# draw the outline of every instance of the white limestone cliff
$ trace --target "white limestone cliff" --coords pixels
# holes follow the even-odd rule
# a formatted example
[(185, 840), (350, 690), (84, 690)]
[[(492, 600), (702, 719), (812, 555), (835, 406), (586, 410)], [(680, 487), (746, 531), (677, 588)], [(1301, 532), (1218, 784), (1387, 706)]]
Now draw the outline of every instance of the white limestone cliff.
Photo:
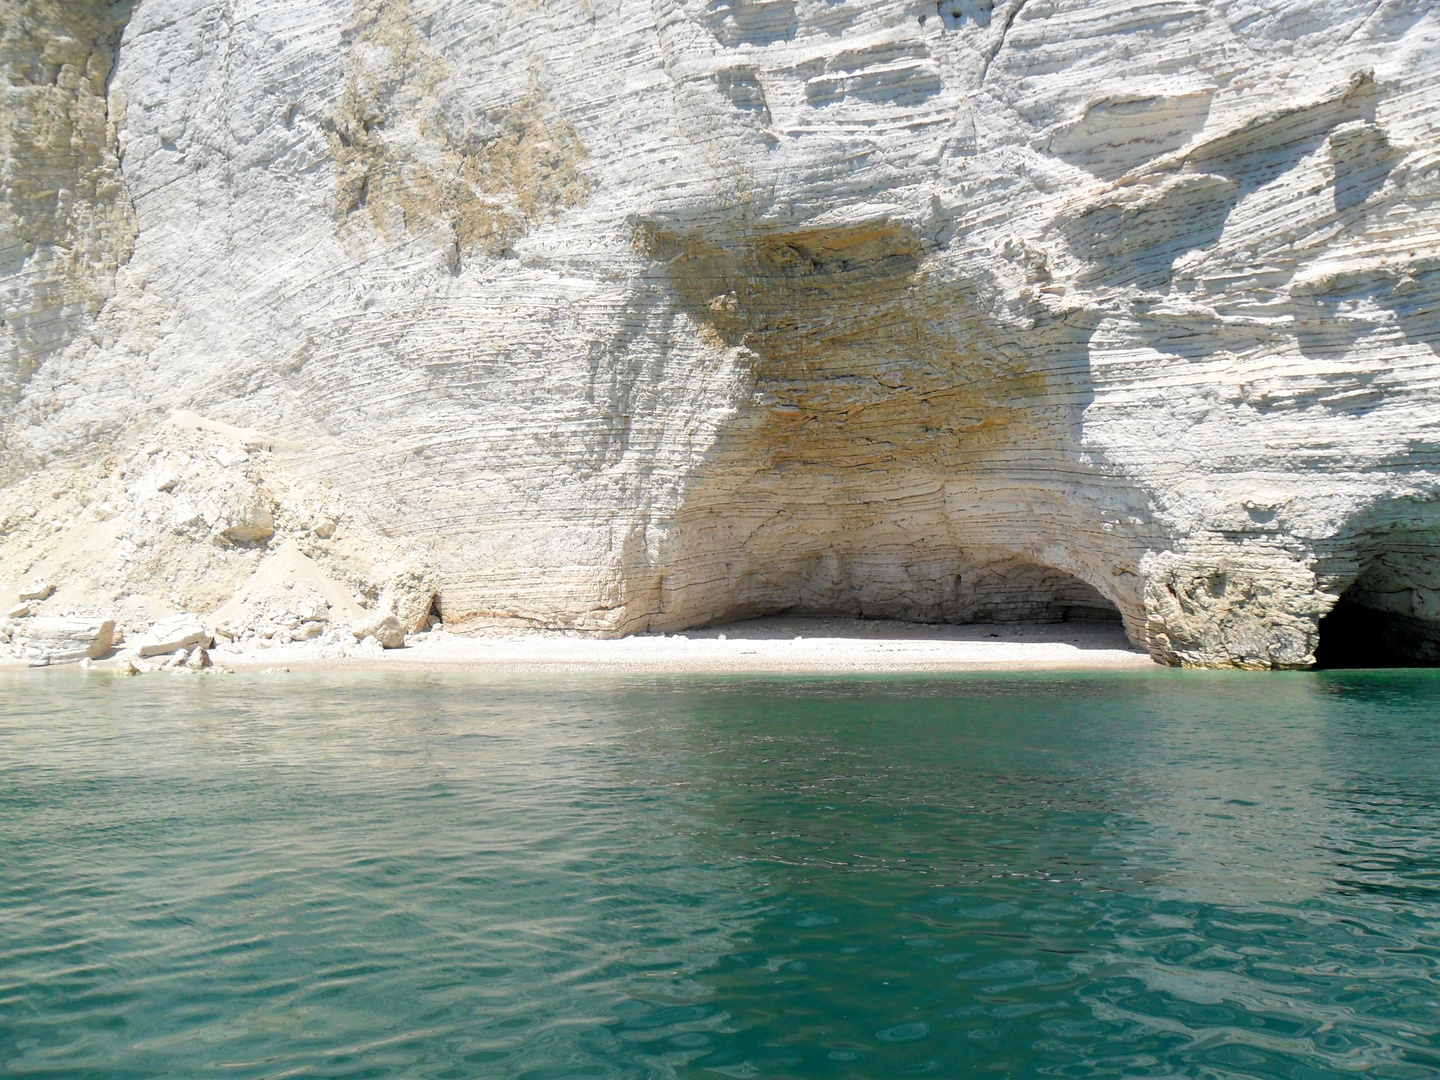
[(168, 610), (217, 611), (289, 543), (370, 613), (419, 627), (435, 603), (451, 630), (542, 626), (617, 635), (785, 611), (938, 621), (1121, 616), (1132, 640), (1166, 663), (1292, 667), (1312, 662), (1322, 619), (1345, 597), (1326, 641), (1380, 634), (1398, 656), (1433, 662), (1440, 648), (1440, 10), (1429, 0), (1001, 0), (0, 0), (0, 588), (46, 577), (59, 587), (42, 609), (143, 622)]

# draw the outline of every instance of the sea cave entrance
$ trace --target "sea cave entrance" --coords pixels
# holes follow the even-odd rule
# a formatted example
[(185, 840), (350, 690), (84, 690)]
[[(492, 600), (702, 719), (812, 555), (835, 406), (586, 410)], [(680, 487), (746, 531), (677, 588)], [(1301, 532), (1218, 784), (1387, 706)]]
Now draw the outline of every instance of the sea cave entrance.
[(1122, 625), (1121, 611), (1098, 588), (1068, 572), (1009, 554), (936, 551), (925, 558), (912, 551), (839, 551), (832, 549), (806, 555), (793, 552), (741, 565), (739, 559), (701, 570), (699, 587), (673, 589), (667, 593), (668, 622), (674, 627), (713, 625), (777, 615), (805, 618), (846, 618), (926, 624), (1081, 623)]
[(1315, 654), (1317, 668), (1416, 667), (1440, 667), (1440, 550), (1432, 543), (1400, 543), (1372, 559), (1319, 624), (1319, 639)]
[(1078, 577), (1053, 567), (1020, 559), (1012, 558), (970, 567), (956, 578), (957, 606), (955, 621), (969, 623), (995, 623), (1018, 622), (1054, 623), (1083, 622), (1120, 623), (1123, 617), (1117, 607), (1096, 588)]

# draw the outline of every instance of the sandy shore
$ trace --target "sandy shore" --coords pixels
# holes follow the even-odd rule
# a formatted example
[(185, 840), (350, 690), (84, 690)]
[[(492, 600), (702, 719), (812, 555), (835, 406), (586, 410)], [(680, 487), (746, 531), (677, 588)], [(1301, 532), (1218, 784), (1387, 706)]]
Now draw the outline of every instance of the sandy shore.
[[(537, 633), (500, 637), (462, 637), (441, 632), (411, 636), (405, 647), (384, 651), (352, 650), (360, 655), (324, 656), (312, 642), (245, 651), (216, 647), (209, 652), (214, 664), (238, 671), (396, 671), (569, 672), (606, 671), (640, 673), (875, 672), (993, 670), (1099, 670), (1144, 669), (1153, 665), (1149, 657), (1129, 644), (1118, 624), (1091, 623), (936, 626), (874, 620), (773, 617), (669, 635), (647, 634), (608, 640), (558, 633)], [(0, 656), (0, 670), (26, 669), (23, 661)], [(114, 662), (109, 657), (96, 664), (103, 671)]]
[(535, 634), (511, 637), (471, 638), (439, 633), (412, 638), (409, 645), (377, 655), (327, 659), (303, 645), (240, 653), (222, 649), (212, 651), (213, 662), (236, 669), (444, 671), (604, 671), (670, 673), (697, 672), (871, 672), (1051, 669), (1135, 669), (1153, 665), (1147, 654), (1135, 651), (1117, 625), (1080, 623), (928, 626), (882, 621), (775, 617), (670, 635), (640, 635), (605, 641), (562, 634)]

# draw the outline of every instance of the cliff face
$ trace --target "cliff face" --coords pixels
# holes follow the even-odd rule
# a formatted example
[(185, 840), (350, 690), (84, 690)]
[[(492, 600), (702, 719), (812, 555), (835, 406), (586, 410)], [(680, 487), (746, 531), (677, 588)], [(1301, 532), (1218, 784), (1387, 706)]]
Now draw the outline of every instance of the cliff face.
[(1398, 653), (1434, 662), (1440, 624), (1440, 16), (1426, 0), (1155, 2), (1108, 0), (138, 0), (133, 4), (0, 0), (5, 95), (0, 104), (0, 481), (0, 582), (48, 575), (71, 606), (218, 608), (275, 545), (292, 540), (355, 591), (423, 610), (432, 592), (451, 627), (543, 626), (622, 634), (788, 610), (936, 621), (1121, 616), (1133, 640), (1167, 663), (1297, 667), (1310, 663), (1323, 615), (1336, 643), (1358, 624), (1388, 635)]

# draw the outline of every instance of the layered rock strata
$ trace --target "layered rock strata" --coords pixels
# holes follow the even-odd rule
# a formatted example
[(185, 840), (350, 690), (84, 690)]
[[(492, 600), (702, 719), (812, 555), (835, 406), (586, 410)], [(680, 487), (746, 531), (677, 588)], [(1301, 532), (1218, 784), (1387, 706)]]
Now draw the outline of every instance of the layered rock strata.
[(1380, 636), (1385, 658), (1433, 663), (1440, 651), (1440, 15), (1424, 0), (1132, 3), (1115, 0), (552, 0), (257, 0), (219, 5), (200, 0), (0, 0), (0, 449), (0, 582), (55, 581), (42, 609), (143, 621), (169, 610), (219, 610), (287, 543), (369, 611), (419, 627), (434, 609), (457, 631), (536, 626), (616, 635), (783, 612), (943, 621), (1120, 617), (1134, 642), (1165, 663), (1292, 667)]

